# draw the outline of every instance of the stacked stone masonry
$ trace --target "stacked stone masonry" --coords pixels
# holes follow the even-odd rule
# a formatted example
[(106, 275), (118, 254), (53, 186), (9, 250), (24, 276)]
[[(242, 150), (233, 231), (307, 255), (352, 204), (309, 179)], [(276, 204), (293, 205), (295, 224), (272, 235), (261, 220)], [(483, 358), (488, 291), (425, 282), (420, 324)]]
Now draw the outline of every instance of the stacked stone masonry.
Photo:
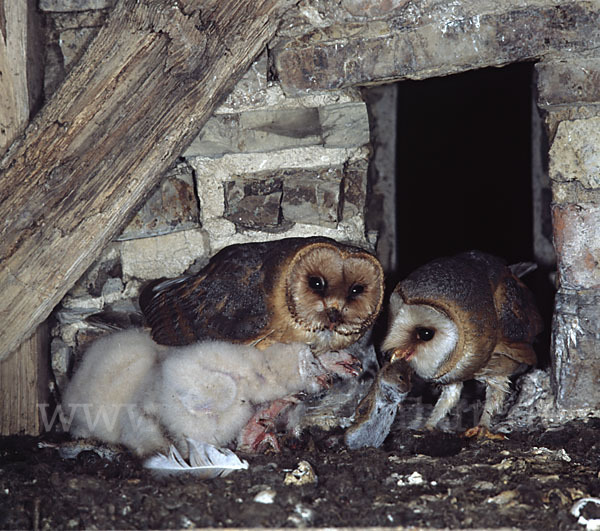
[(597, 388), (600, 378), (600, 98), (597, 81), (600, 77), (600, 60), (596, 57), (574, 57), (568, 62), (561, 60), (540, 63), (537, 68), (539, 96), (538, 105), (544, 110), (550, 143), (549, 156), (549, 172), (553, 195), (552, 214), (559, 283), (553, 322), (553, 381), (557, 402), (566, 408), (575, 409), (598, 408), (599, 402)]
[[(55, 313), (57, 319), (52, 346), (52, 362), (59, 382), (82, 347), (102, 331), (102, 322), (128, 315), (135, 321), (135, 300), (141, 283), (150, 278), (175, 275), (201, 267), (218, 249), (233, 243), (319, 234), (374, 247), (377, 235), (364, 230), (370, 146), (367, 110), (357, 86), (446, 75), (487, 66), (499, 66), (520, 61), (536, 61), (537, 105), (543, 121), (547, 160), (543, 162), (552, 193), (553, 234), (559, 275), (552, 338), (552, 381), (558, 406), (586, 411), (600, 409), (600, 206), (600, 57), (600, 6), (598, 2), (533, 0), (526, 2), (503, 0), (444, 2), (437, 0), (345, 0), (333, 3), (322, 0), (304, 0), (287, 14), (275, 43), (260, 57), (181, 157), (164, 182), (121, 235), (64, 299)], [(48, 32), (45, 89), (48, 98), (83, 52), (109, 13), (114, 0), (40, 0), (40, 8), (46, 15)]]

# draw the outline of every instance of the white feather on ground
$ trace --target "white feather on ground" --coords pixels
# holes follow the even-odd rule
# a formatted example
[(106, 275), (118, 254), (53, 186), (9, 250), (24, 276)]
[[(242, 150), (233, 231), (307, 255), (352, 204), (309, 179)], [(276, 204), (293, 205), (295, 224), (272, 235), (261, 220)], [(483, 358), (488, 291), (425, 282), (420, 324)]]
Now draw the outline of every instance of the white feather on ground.
[(161, 476), (165, 476), (183, 473), (191, 474), (198, 478), (211, 479), (218, 477), (224, 477), (236, 470), (243, 470), (248, 469), (248, 462), (240, 459), (234, 452), (226, 448), (218, 448), (212, 445), (188, 439), (189, 463), (182, 457), (176, 447), (170, 446), (168, 455), (160, 453), (147, 459), (144, 463), (145, 467), (150, 469)]
[(123, 444), (141, 457), (157, 452), (168, 452), (172, 442), (181, 455), (188, 457), (188, 439), (221, 447), (233, 443), (260, 405), (301, 391), (312, 393), (322, 388), (324, 377), (333, 372), (348, 375), (344, 365), (355, 359), (345, 353), (326, 353), (317, 359), (305, 344), (277, 344), (263, 351), (247, 346), (216, 341), (202, 342), (184, 347), (164, 347), (155, 344), (145, 331), (130, 330), (117, 333), (97, 341), (87, 352), (67, 389), (63, 403), (65, 413), (72, 415), (71, 433), (78, 437), (94, 438), (106, 442)]

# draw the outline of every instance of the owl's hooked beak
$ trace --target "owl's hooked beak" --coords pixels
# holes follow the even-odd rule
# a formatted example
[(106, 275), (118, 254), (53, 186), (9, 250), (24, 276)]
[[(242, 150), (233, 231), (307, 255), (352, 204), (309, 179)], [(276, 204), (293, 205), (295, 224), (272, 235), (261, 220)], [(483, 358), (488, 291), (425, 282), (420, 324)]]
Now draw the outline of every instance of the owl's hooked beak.
[(389, 362), (393, 363), (400, 360), (404, 360), (408, 361), (414, 356), (415, 350), (411, 347), (407, 347), (409, 348), (401, 349), (397, 348), (392, 351), (392, 355)]
[(336, 306), (332, 306), (327, 308), (325, 312), (330, 323), (329, 328), (331, 331), (338, 324), (342, 321), (342, 314), (340, 310)]

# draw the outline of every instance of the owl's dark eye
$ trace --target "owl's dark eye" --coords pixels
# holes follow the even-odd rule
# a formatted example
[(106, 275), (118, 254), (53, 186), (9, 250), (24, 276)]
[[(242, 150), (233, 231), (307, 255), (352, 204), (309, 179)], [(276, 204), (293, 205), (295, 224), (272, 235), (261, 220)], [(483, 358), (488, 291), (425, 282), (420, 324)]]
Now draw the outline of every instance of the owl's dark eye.
[(353, 284), (350, 288), (348, 296), (348, 298), (353, 299), (364, 292), (365, 289), (363, 285), (359, 284)]
[(429, 341), (433, 338), (435, 334), (435, 330), (428, 328), (422, 327), (420, 327), (416, 329), (417, 338), (425, 342)]
[(308, 284), (311, 289), (315, 292), (319, 293), (323, 293), (325, 290), (327, 285), (326, 281), (322, 278), (317, 276), (310, 276), (308, 279)]

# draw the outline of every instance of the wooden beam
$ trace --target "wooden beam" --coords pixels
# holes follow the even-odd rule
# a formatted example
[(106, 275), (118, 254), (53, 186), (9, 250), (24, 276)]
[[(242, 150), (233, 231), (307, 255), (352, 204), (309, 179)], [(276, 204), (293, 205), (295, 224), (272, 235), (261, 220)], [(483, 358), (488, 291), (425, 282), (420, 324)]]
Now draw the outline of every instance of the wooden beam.
[(87, 51), (48, 104), (40, 111), (22, 138), (13, 144), (0, 164), (0, 294), (0, 359), (5, 357), (33, 332), (116, 234), (204, 124), (222, 98), (226, 96), (274, 34), (287, 0), (121, 0)]
[[(0, 107), (0, 153), (4, 152), (14, 139), (22, 133), (28, 123), (30, 114), (36, 110), (41, 96), (43, 68), (37, 37), (41, 34), (35, 0), (0, 4), (0, 99), (3, 103)], [(0, 363), (0, 435), (23, 433), (35, 435), (40, 434), (41, 428), (38, 404), (47, 402), (48, 392), (48, 328), (43, 322), (36, 330), (32, 337), (23, 343), (14, 355)]]
[(47, 404), (49, 395), (48, 386), (48, 341), (49, 331), (45, 322), (36, 328), (35, 332), (29, 339), (25, 341), (13, 355), (0, 363), (0, 435), (23, 434), (38, 435), (45, 429), (40, 416), (39, 407)]

